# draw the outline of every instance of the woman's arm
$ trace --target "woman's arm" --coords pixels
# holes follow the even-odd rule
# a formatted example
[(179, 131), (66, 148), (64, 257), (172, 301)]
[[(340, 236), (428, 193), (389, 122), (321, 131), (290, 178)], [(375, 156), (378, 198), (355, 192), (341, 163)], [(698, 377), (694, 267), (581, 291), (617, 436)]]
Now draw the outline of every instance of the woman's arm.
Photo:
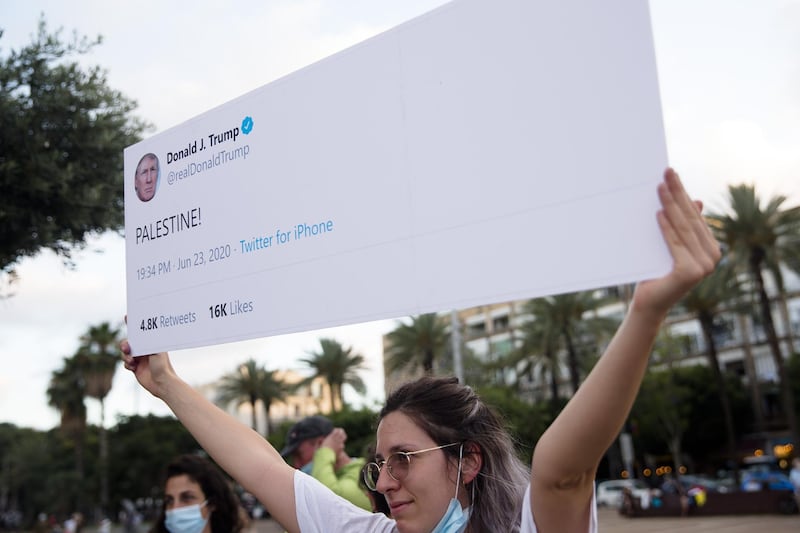
[(631, 408), (643, 377), (656, 335), (670, 308), (695, 285), (713, 270), (720, 257), (720, 250), (701, 214), (701, 205), (691, 201), (674, 171), (668, 169), (657, 191), (663, 208), (657, 215), (660, 228), (673, 259), (673, 269), (664, 277), (639, 283), (628, 313), (605, 352), (574, 396), (535, 446), (532, 462), (531, 487), (531, 503), (538, 529), (542, 533), (555, 532), (588, 531), (590, 506), (596, 469), (603, 455), (618, 434)]
[(258, 499), (281, 525), (289, 531), (298, 531), (293, 478), (295, 471), (264, 438), (220, 409), (179, 378), (173, 369), (166, 353), (136, 357), (130, 356), (131, 350), (127, 341), (122, 341), (121, 348), (126, 369), (133, 371), (139, 383), (151, 393), (165, 402), (208, 454), (227, 472)]

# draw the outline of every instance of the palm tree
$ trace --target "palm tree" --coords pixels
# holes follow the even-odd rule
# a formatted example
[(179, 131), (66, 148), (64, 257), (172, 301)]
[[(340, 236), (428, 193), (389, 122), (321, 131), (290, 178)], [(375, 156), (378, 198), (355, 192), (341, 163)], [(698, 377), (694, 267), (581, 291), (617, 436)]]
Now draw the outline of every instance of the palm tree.
[(703, 332), (710, 369), (715, 380), (724, 418), (728, 456), (734, 467), (735, 479), (739, 480), (738, 461), (736, 454), (735, 429), (730, 400), (725, 379), (720, 368), (714, 334), (714, 319), (726, 304), (735, 303), (741, 295), (741, 287), (734, 270), (729, 264), (724, 264), (688, 293), (684, 298), (682, 303), (686, 310), (695, 314), (701, 326)]
[(266, 434), (268, 436), (272, 434), (272, 426), (270, 414), (272, 403), (284, 400), (291, 389), (286, 383), (277, 377), (277, 371), (262, 369), (259, 398), (261, 400), (265, 416)]
[(605, 299), (595, 297), (593, 293), (586, 291), (552, 296), (536, 299), (526, 304), (526, 310), (531, 314), (533, 321), (541, 321), (540, 328), (557, 337), (550, 340), (550, 347), (557, 351), (560, 347), (565, 350), (573, 394), (577, 391), (581, 381), (580, 360), (593, 348), (597, 348), (599, 343), (606, 335), (610, 335), (617, 328), (617, 322), (614, 318), (598, 316), (595, 311), (609, 302)]
[(256, 405), (262, 394), (264, 369), (252, 358), (244, 363), (239, 365), (234, 372), (224, 375), (221, 379), (216, 398), (217, 403), (224, 406), (235, 402), (237, 407), (244, 404), (249, 404), (251, 408), (251, 428), (257, 432)]
[(708, 217), (718, 239), (727, 246), (737, 264), (750, 274), (759, 303), (760, 314), (767, 339), (779, 377), (783, 411), (786, 415), (792, 441), (797, 443), (799, 434), (794, 401), (780, 344), (775, 330), (769, 298), (766, 291), (762, 272), (765, 268), (772, 273), (779, 290), (783, 290), (780, 266), (783, 259), (796, 257), (800, 239), (800, 207), (782, 208), (787, 197), (779, 195), (769, 199), (764, 207), (752, 185), (729, 186), (730, 212), (726, 214), (712, 214)]
[(362, 379), (357, 372), (365, 368), (363, 355), (353, 353), (351, 347), (344, 348), (337, 340), (326, 338), (320, 338), (320, 352), (308, 351), (309, 358), (300, 359), (314, 370), (314, 374), (302, 383), (309, 383), (315, 379), (321, 377), (328, 383), (331, 407), (334, 412), (344, 407), (342, 389), (344, 385), (350, 385), (358, 394), (366, 394), (366, 387)]
[(100, 404), (100, 433), (99, 437), (100, 453), (99, 461), (100, 465), (100, 500), (101, 510), (105, 513), (108, 509), (108, 444), (104, 421), (105, 414), (104, 403), (105, 398), (112, 388), (113, 379), (119, 359), (116, 347), (119, 341), (120, 333), (119, 329), (113, 329), (107, 321), (95, 326), (91, 326), (81, 338), (81, 345), (75, 357), (80, 363), (85, 383), (85, 394), (98, 400)]
[(407, 368), (413, 371), (421, 367), (426, 375), (433, 375), (434, 362), (448, 352), (450, 337), (446, 321), (434, 313), (428, 313), (411, 318), (411, 324), (401, 323), (392, 331), (387, 334), (387, 369), (392, 372)]
[(62, 368), (53, 372), (47, 390), (48, 404), (58, 410), (60, 414), (60, 430), (67, 439), (74, 441), (75, 451), (75, 489), (73, 496), (72, 508), (77, 509), (82, 508), (81, 498), (83, 493), (84, 469), (84, 446), (87, 417), (86, 408), (84, 403), (85, 385), (83, 374), (75, 358), (64, 358)]
[(535, 366), (539, 366), (548, 373), (549, 377), (551, 415), (555, 416), (559, 408), (559, 382), (560, 366), (558, 358), (559, 334), (550, 322), (549, 303), (547, 299), (541, 298), (528, 301), (524, 307), (524, 311), (532, 317), (521, 326), (522, 344), (517, 350), (518, 354), (527, 360), (525, 369), (532, 373)]

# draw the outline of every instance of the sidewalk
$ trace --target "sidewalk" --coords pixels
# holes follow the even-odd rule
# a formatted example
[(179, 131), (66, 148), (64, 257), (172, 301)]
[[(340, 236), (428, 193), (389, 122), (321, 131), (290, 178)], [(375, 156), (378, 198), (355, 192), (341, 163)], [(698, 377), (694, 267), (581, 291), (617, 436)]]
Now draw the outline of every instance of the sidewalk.
[(606, 509), (600, 509), (598, 513), (599, 528), (602, 533), (666, 533), (670, 532), (691, 533), (709, 533), (713, 532), (738, 533), (750, 533), (754, 532), (773, 533), (800, 533), (800, 515), (774, 515), (770, 514), (758, 515), (694, 517), (665, 517), (631, 518), (620, 515), (616, 510)]
[[(752, 515), (736, 516), (669, 518), (629, 518), (619, 515), (616, 510), (606, 509), (600, 509), (598, 513), (599, 527), (601, 533), (671, 533), (675, 532), (686, 533), (751, 533), (755, 532), (772, 533), (800, 533), (800, 515)], [(283, 529), (275, 522), (271, 520), (260, 520), (255, 523), (257, 533), (283, 533)]]

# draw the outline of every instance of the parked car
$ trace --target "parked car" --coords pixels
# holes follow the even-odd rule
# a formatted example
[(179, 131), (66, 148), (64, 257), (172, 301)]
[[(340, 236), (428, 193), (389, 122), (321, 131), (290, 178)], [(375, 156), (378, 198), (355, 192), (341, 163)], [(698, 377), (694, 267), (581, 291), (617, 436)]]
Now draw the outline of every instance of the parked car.
[(631, 490), (633, 496), (641, 501), (645, 499), (649, 501), (650, 489), (644, 481), (637, 479), (621, 479), (619, 480), (609, 480), (598, 482), (596, 490), (596, 501), (599, 506), (607, 506), (617, 508), (621, 507), (622, 503), (622, 490), (627, 487)]
[(761, 470), (750, 470), (742, 473), (741, 490), (751, 492), (763, 490), (775, 490), (793, 491), (793, 484), (787, 475), (782, 472)]
[[(722, 480), (718, 480), (704, 475), (684, 474), (677, 478), (682, 487), (686, 491), (693, 488), (698, 487), (707, 492), (714, 492), (725, 493), (733, 491), (734, 487)], [(674, 485), (668, 482), (664, 482), (661, 487), (662, 492), (669, 494), (676, 491)]]

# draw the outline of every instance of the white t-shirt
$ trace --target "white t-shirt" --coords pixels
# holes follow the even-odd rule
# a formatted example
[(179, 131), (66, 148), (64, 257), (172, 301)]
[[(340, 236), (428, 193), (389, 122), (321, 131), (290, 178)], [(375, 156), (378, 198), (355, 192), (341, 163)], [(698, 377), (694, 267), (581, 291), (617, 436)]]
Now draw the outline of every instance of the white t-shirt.
[[(294, 477), (296, 513), (301, 533), (359, 532), (380, 533), (397, 533), (395, 521), (380, 513), (369, 513), (338, 496), (311, 476), (301, 474), (298, 470)], [(520, 533), (536, 533), (530, 502), (530, 485), (525, 492), (522, 511)], [(593, 500), (589, 533), (597, 533), (597, 518), (595, 502)]]

